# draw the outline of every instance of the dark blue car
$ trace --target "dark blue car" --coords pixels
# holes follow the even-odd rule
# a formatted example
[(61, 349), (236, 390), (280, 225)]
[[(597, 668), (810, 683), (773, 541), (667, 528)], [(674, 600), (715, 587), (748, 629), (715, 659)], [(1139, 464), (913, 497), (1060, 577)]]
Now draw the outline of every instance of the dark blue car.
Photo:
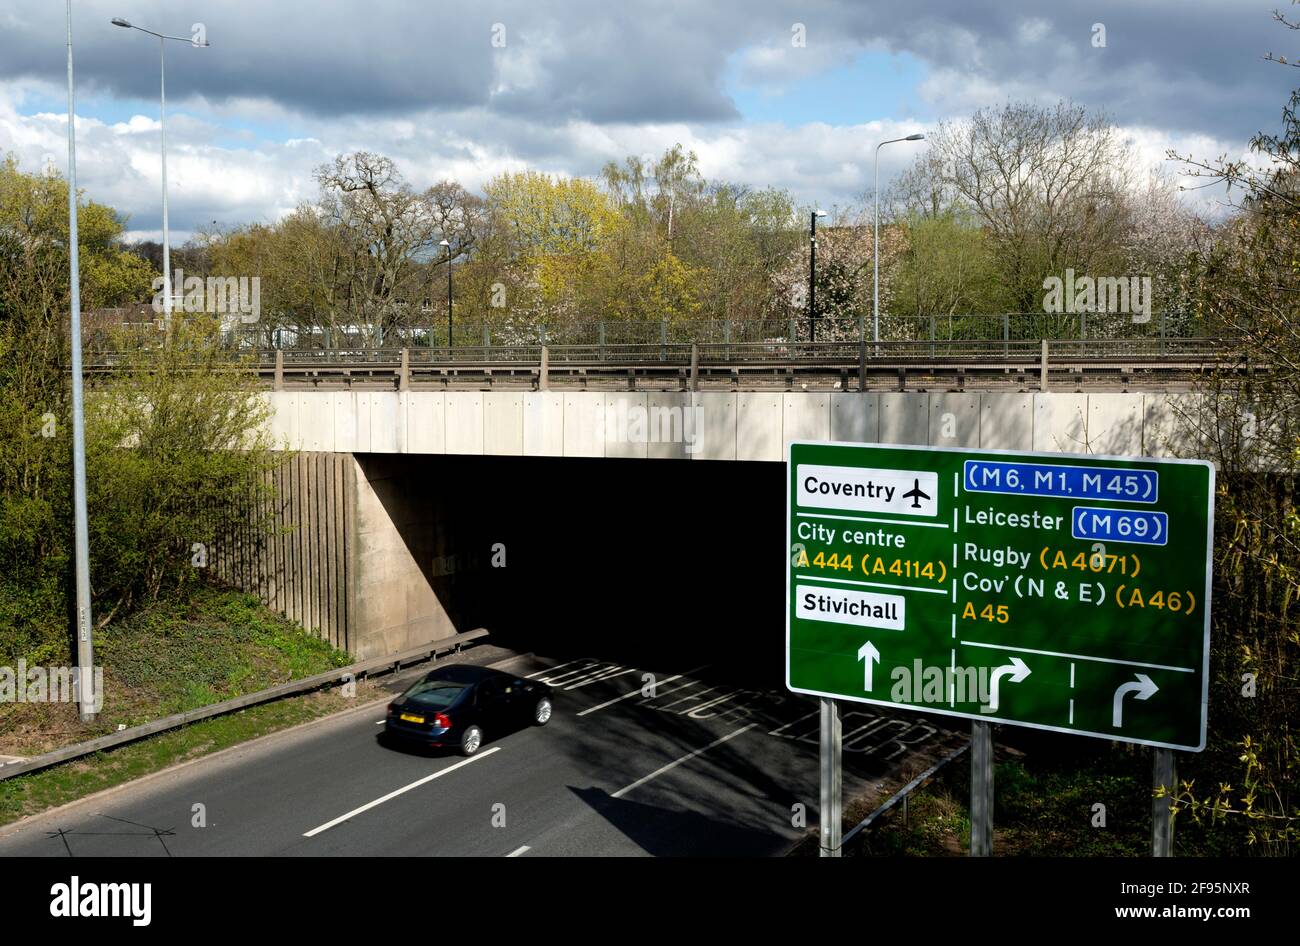
[(528, 725), (546, 725), (552, 714), (551, 689), (546, 684), (522, 679), (490, 668), (462, 665), (433, 669), (388, 705), (385, 736), (424, 746), (457, 748), (464, 756), (475, 755), (486, 738), (494, 738)]

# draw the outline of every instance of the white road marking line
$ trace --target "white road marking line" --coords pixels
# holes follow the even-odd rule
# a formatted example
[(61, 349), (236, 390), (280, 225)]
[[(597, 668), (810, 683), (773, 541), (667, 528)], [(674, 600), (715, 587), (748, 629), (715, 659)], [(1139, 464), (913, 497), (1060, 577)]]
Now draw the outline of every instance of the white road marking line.
[(582, 660), (588, 661), (589, 666), (593, 659), (590, 658), (578, 658), (557, 665), (553, 667), (544, 668), (526, 676), (525, 679), (531, 679), (545, 673), (549, 673), (578, 662)]
[(769, 731), (768, 735), (775, 736), (794, 725), (819, 714), (821, 710), (813, 710), (773, 730)]
[(383, 725), (385, 724), (387, 720), (386, 719), (382, 719), (375, 722), (375, 725)]
[(528, 845), (524, 845), (509, 853), (506, 857), (518, 857), (532, 849)]
[(571, 690), (594, 683), (635, 672), (635, 668), (628, 668), (616, 667), (611, 670), (606, 671), (591, 678), (583, 680), (565, 687), (566, 691)]
[(698, 717), (693, 715), (701, 710), (710, 708), (728, 700), (740, 693), (747, 692), (743, 690), (735, 690), (720, 697), (716, 697), (702, 704), (680, 714), (696, 719), (706, 719), (712, 717)]
[(758, 723), (751, 723), (709, 744), (665, 765), (612, 794), (611, 798), (619, 798), (634, 789), (650, 781), (660, 775), (697, 756), (710, 749), (728, 741), (733, 738), (755, 727)]
[(607, 662), (599, 661), (555, 676), (540, 677), (541, 681), (553, 687), (561, 688), (575, 681), (580, 683), (592, 678), (598, 677), (613, 670), (623, 669), (618, 665)]
[[(621, 701), (641, 695), (642, 689), (636, 689), (621, 696), (609, 700), (580, 712), (576, 715), (580, 717), (602, 710)], [(661, 684), (666, 684), (690, 674), (696, 673), (705, 667), (701, 667), (683, 674), (677, 674), (656, 682), (656, 687)]]
[(464, 766), (498, 751), (500, 747), (492, 747), (468, 758), (462, 760), (383, 796), (304, 833), (303, 836), (310, 838), (379, 805)]

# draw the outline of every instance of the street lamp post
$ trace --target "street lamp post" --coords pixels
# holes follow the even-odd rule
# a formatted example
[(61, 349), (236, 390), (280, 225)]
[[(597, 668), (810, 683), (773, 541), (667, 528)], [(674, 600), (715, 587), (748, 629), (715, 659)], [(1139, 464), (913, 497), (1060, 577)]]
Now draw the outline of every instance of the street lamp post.
[(815, 342), (815, 321), (816, 317), (815, 294), (816, 248), (816, 223), (818, 218), (827, 216), (824, 211), (814, 209), (810, 213), (810, 257), (809, 300), (810, 342)]
[(67, 1), (68, 151), (68, 189), (70, 280), (70, 328), (72, 407), (74, 521), (74, 563), (75, 575), (77, 671), (76, 695), (81, 721), (93, 721), (101, 694), (94, 694), (92, 622), (89, 575), (87, 501), (83, 395), (81, 319), (79, 285), (79, 253), (76, 185), (75, 126), (71, 0)]
[(210, 45), (205, 39), (202, 43), (195, 42), (192, 38), (166, 35), (132, 24), (121, 17), (111, 19), (112, 24), (119, 27), (138, 30), (158, 38), (160, 54), (160, 133), (163, 237), (162, 246), (165, 290), (164, 307), (166, 328), (170, 332), (173, 307), (173, 289), (171, 277), (169, 249), (169, 227), (165, 119), (165, 41), (170, 40), (184, 42), (197, 47), (206, 47)]
[(878, 355), (879, 331), (879, 300), (878, 296), (879, 270), (879, 153), (883, 145), (903, 141), (917, 141), (924, 140), (924, 134), (917, 133), (906, 137), (887, 140), (877, 144), (875, 151), (874, 220), (873, 255), (873, 351)]
[(445, 260), (447, 267), (448, 305), (447, 323), (448, 327), (448, 347), (451, 348), (453, 344), (452, 334), (453, 328), (453, 293), (451, 259), (451, 245), (447, 239), (443, 239), (439, 244), (445, 248), (446, 255)]

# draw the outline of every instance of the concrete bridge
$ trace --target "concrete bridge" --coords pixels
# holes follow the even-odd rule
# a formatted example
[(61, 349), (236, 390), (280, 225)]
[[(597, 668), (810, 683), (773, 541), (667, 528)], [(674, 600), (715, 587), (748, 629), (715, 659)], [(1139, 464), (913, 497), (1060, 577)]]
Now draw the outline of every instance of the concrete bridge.
[(719, 460), (780, 462), (789, 440), (825, 440), (1080, 453), (1162, 456), (1190, 448), (1178, 434), (1178, 419), (1194, 408), (1198, 396), (1190, 393), (820, 392), (519, 392), (321, 391), (266, 392), (272, 415), (270, 432), (278, 444), (291, 450), (340, 453)]
[(523, 603), (555, 598), (555, 588), (581, 581), (587, 608), (613, 594), (606, 607), (625, 621), (650, 620), (675, 597), (638, 594), (633, 613), (616, 593), (631, 572), (647, 590), (681, 571), (674, 563), (705, 523), (728, 522), (726, 547), (738, 551), (733, 581), (760, 597), (780, 592), (784, 446), (794, 438), (1059, 452), (1162, 456), (1193, 451), (1180, 418), (1197, 409), (1197, 395), (1160, 393), (887, 393), (367, 391), (264, 391), (271, 413), (270, 432), (279, 446), (297, 453), (275, 476), (280, 502), (271, 514), (279, 528), (269, 540), (249, 538), (215, 556), (218, 572), (360, 657), (392, 652), (473, 626), (516, 627), (538, 619)]

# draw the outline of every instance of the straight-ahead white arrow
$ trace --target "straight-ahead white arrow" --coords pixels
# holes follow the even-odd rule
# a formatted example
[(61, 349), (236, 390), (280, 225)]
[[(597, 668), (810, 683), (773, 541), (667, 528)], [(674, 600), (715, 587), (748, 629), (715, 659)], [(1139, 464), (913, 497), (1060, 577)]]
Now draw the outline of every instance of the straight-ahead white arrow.
[(1136, 681), (1123, 684), (1116, 689), (1113, 701), (1113, 711), (1112, 726), (1118, 728), (1122, 726), (1123, 706), (1124, 697), (1129, 693), (1134, 693), (1137, 699), (1146, 701), (1159, 690), (1154, 683), (1147, 675), (1136, 673)]
[(864, 690), (869, 693), (872, 689), (874, 664), (879, 662), (880, 654), (878, 649), (868, 640), (859, 650), (857, 654), (859, 660), (865, 660)]
[(1011, 663), (994, 669), (990, 681), (989, 703), (981, 708), (981, 713), (992, 713), (998, 710), (1000, 702), (1000, 683), (1003, 676), (1009, 677), (1009, 681), (1015, 683), (1023, 681), (1032, 672), (1020, 657), (1011, 657)]

